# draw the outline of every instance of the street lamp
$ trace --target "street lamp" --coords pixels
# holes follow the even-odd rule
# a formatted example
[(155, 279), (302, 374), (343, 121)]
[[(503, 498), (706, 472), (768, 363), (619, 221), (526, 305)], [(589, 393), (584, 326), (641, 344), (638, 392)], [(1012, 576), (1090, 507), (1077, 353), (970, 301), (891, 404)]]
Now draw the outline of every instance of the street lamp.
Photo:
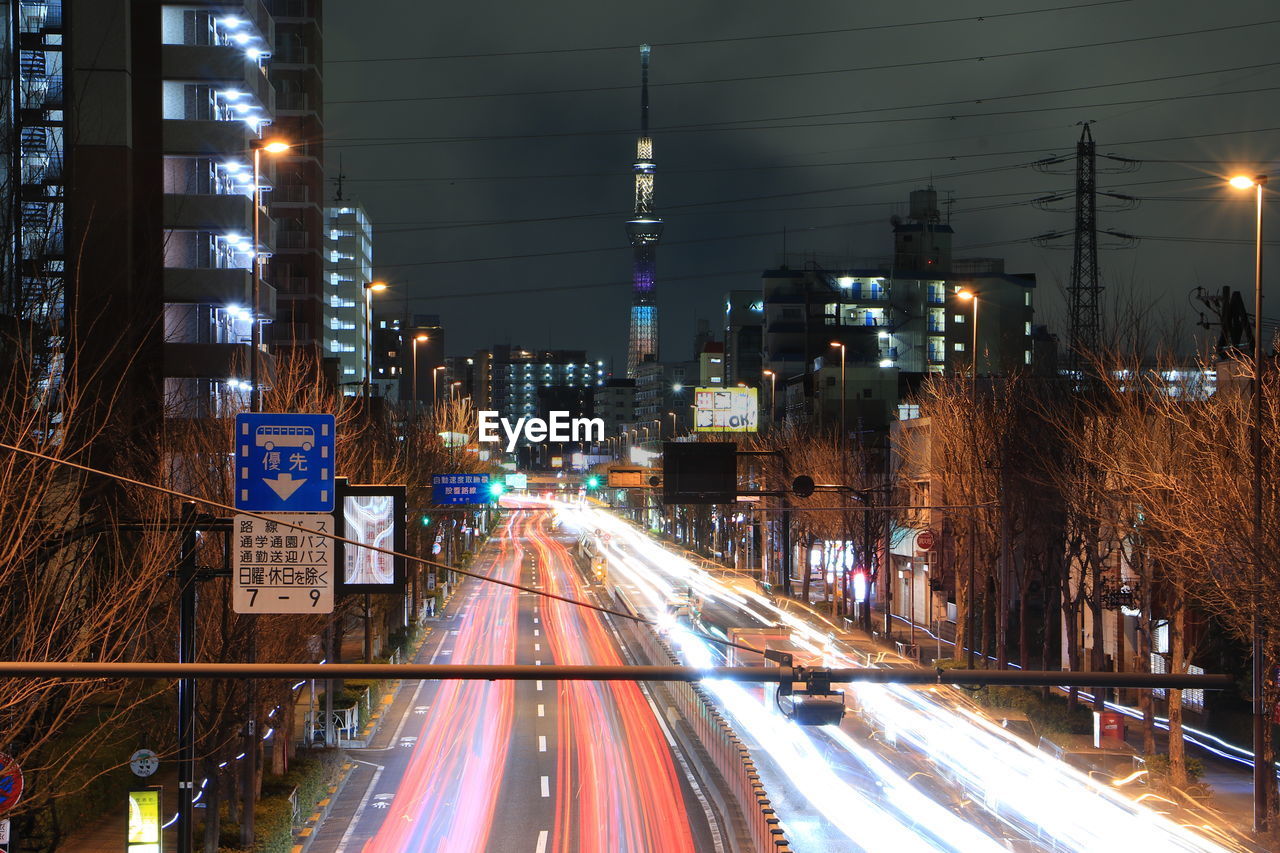
[(250, 412), (260, 411), (259, 371), (260, 327), (259, 321), (262, 253), (260, 249), (260, 212), (262, 201), (261, 174), (261, 155), (263, 151), (272, 154), (279, 154), (289, 150), (291, 145), (280, 139), (271, 140), (256, 139), (251, 142), (253, 194), (252, 282), (250, 315), (251, 321), (250, 386)]
[(433, 413), (438, 403), (438, 383), (439, 371), (446, 369), (445, 365), (439, 365), (433, 368), (432, 375), (433, 390), (432, 401), (432, 407)]
[(455, 392), (460, 395), (460, 391), (459, 387), (462, 383), (461, 380), (456, 380), (449, 383), (449, 399), (452, 403), (455, 399)]
[(775, 419), (776, 407), (776, 372), (766, 369), (762, 371), (762, 375), (767, 376), (770, 384), (769, 407), (769, 421), (772, 426)]
[[(1263, 518), (1262, 371), (1263, 367), (1262, 334), (1263, 192), (1268, 180), (1268, 175), (1237, 175), (1228, 181), (1234, 189), (1255, 189), (1255, 287), (1252, 396), (1253, 416), (1251, 425), (1253, 513), (1253, 544), (1255, 571), (1260, 579), (1262, 562)], [(1253, 784), (1253, 820), (1255, 832), (1266, 832), (1268, 825), (1267, 800), (1266, 795), (1269, 769), (1263, 761), (1265, 732), (1268, 724), (1264, 706), (1264, 668), (1260, 608), (1260, 602), (1255, 598), (1252, 631), (1252, 700), (1254, 761)]]
[(843, 448), (847, 435), (846, 419), (845, 415), (846, 381), (845, 375), (846, 365), (846, 344), (834, 341), (829, 346), (839, 348), (841, 353), (841, 363), (840, 412), (841, 438), (841, 447)]
[(978, 319), (979, 297), (974, 291), (962, 290), (956, 293), (957, 298), (967, 301), (972, 301), (973, 305), (972, 320), (972, 346), (971, 371), (976, 395), (977, 362), (978, 356)]
[[(976, 523), (971, 514), (969, 551), (968, 588), (968, 600), (966, 608), (967, 642), (967, 668), (973, 669), (975, 665), (976, 602)], [(978, 319), (979, 299), (975, 291), (961, 290), (956, 292), (956, 298), (973, 303), (972, 321), (971, 364), (971, 396), (973, 411), (973, 418), (977, 418), (977, 398)], [(975, 467), (977, 464), (977, 445), (975, 441)]]
[(674, 439), (677, 430), (676, 419), (676, 414), (673, 410), (666, 413), (671, 419), (672, 426), (671, 430), (671, 434)]
[(386, 283), (374, 281), (363, 284), (364, 294), (365, 318), (365, 371), (363, 391), (364, 395), (364, 406), (367, 414), (370, 404), (371, 359), (372, 339), (372, 324), (371, 320), (372, 308), (372, 293), (385, 291), (387, 287)]
[(418, 370), (417, 347), (418, 343), (425, 343), (429, 340), (429, 336), (424, 333), (419, 333), (413, 338), (412, 345), (412, 399), (415, 413), (417, 409), (418, 395)]

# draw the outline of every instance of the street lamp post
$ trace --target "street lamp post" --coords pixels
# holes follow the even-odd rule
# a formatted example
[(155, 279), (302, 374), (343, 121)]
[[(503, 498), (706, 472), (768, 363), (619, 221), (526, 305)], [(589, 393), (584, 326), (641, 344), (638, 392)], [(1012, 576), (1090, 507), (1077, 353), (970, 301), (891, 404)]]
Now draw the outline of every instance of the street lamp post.
[[(975, 665), (976, 599), (976, 522), (970, 509), (970, 525), (971, 533), (969, 547), (968, 588), (966, 610), (966, 656), (967, 668), (973, 669)], [(959, 298), (973, 303), (972, 321), (971, 386), (971, 397), (972, 415), (976, 420), (978, 395), (977, 388), (978, 324), (979, 299), (975, 291), (961, 290), (955, 294)], [(977, 459), (977, 445), (975, 441), (975, 474)]]
[(674, 439), (677, 431), (676, 418), (676, 414), (673, 410), (666, 413), (671, 419), (672, 428), (671, 429), (671, 435)]
[(413, 407), (416, 413), (417, 409), (418, 395), (418, 368), (417, 347), (419, 343), (426, 343), (430, 337), (423, 332), (414, 336), (412, 343), (412, 397)]
[[(846, 468), (846, 444), (847, 440), (846, 405), (846, 344), (832, 340), (831, 347), (838, 347), (841, 353), (840, 388), (840, 439), (839, 444), (840, 474), (842, 483), (847, 481)], [(843, 513), (844, 517), (844, 530), (841, 554), (840, 577), (831, 592), (833, 616), (838, 609), (837, 599), (841, 584), (847, 585), (846, 574), (848, 569), (843, 565), (851, 536), (849, 529), (850, 523), (847, 513)], [(864, 570), (870, 578), (871, 563), (870, 541), (864, 530), (863, 552)], [(842, 492), (841, 503), (845, 504), (846, 498)], [(869, 615), (870, 601), (865, 606)]]
[(260, 212), (262, 200), (261, 177), (261, 155), (264, 150), (274, 155), (290, 150), (290, 145), (285, 141), (256, 139), (251, 142), (252, 166), (253, 235), (252, 240), (252, 277), (250, 314), (251, 324), (250, 341), (251, 345), (250, 362), (250, 412), (260, 411), (259, 368), (259, 356), (261, 328), (258, 315), (260, 307), (261, 273), (262, 253), (260, 249)]
[[(261, 246), (261, 221), (260, 212), (262, 203), (261, 164), (261, 153), (279, 154), (289, 150), (290, 146), (286, 141), (256, 139), (251, 142), (253, 223), (250, 321), (250, 412), (258, 412), (261, 408), (261, 399), (259, 369), (261, 341), (260, 304), (262, 251)], [(248, 711), (244, 737), (246, 758), (242, 768), (246, 784), (244, 790), (244, 808), (241, 829), (241, 841), (253, 840), (253, 812), (256, 790), (253, 783), (256, 771), (257, 743), (252, 709), (256, 701), (256, 683), (252, 680), (247, 684), (246, 701)], [(186, 778), (179, 809), (188, 816), (180, 830), (180, 846), (189, 848), (193, 802), (191, 778)], [(250, 618), (246, 656), (250, 662), (256, 662), (256, 624)], [(190, 777), (191, 767), (189, 763), (182, 773)], [(194, 707), (194, 682), (189, 693)]]
[(365, 365), (363, 390), (364, 406), (367, 415), (369, 409), (371, 393), (370, 389), (371, 377), (372, 323), (371, 319), (372, 311), (372, 296), (374, 292), (380, 292), (387, 289), (387, 284), (375, 281), (364, 284), (365, 326), (364, 333)]
[(839, 348), (841, 353), (841, 372), (840, 403), (841, 447), (843, 449), (846, 440), (847, 434), (845, 399), (846, 395), (846, 380), (845, 376), (846, 364), (846, 346), (844, 343), (832, 341), (830, 345)]
[(442, 365), (439, 365), (433, 368), (432, 375), (433, 390), (432, 401), (432, 407), (433, 415), (438, 402), (438, 383), (439, 371), (444, 370), (446, 366)]
[(772, 428), (776, 415), (776, 373), (772, 370), (766, 369), (762, 371), (762, 375), (767, 376), (770, 384), (769, 407), (769, 423)]
[[(1255, 572), (1260, 579), (1263, 553), (1263, 451), (1262, 436), (1263, 392), (1262, 385), (1263, 355), (1262, 331), (1263, 209), (1263, 192), (1268, 180), (1268, 175), (1242, 176), (1233, 177), (1230, 182), (1235, 189), (1255, 189), (1255, 286), (1252, 399), (1253, 415), (1251, 426), (1253, 514), (1253, 544)], [(1255, 833), (1268, 830), (1267, 794), (1269, 763), (1264, 761), (1265, 734), (1268, 722), (1264, 706), (1264, 650), (1259, 599), (1253, 602), (1252, 633), (1252, 698), (1254, 762), (1253, 775), (1253, 821)]]

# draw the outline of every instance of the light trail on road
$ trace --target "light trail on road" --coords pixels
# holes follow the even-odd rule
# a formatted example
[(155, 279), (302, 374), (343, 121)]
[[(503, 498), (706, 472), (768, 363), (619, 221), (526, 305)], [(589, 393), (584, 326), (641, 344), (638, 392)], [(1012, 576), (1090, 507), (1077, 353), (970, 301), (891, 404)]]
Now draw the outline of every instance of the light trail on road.
[[(565, 682), (558, 685), (560, 699), (557, 804), (551, 849), (561, 851), (687, 851), (695, 850), (680, 784), (668, 745), (640, 686), (634, 682)], [(542, 606), (547, 640), (556, 663), (621, 665), (623, 661), (599, 614), (552, 599)], [(527, 530), (552, 592), (583, 599), (589, 594), (565, 547), (546, 533), (546, 514)]]
[[(768, 708), (758, 692), (725, 682), (705, 682), (735, 723), (775, 765), (777, 786), (789, 785), (806, 797), (827, 827), (827, 844), (842, 842), (841, 849), (1004, 850), (1006, 838), (1024, 839), (1056, 851), (1148, 850), (1214, 852), (1248, 850), (1222, 823), (1184, 827), (1175, 816), (1147, 805), (1167, 805), (1141, 788), (1116, 787), (1087, 777), (985, 720), (954, 688), (856, 684), (846, 693), (856, 711), (841, 728), (802, 729)], [(573, 529), (609, 533), (612, 545), (606, 548), (610, 577), (626, 581), (642, 614), (661, 619), (672, 596), (687, 589), (703, 600), (738, 613), (742, 624), (779, 624), (791, 627), (791, 643), (828, 667), (866, 665), (833, 639), (832, 625), (782, 609), (749, 586), (718, 579), (611, 513), (585, 505), (558, 503), (560, 518)], [(714, 666), (721, 651), (694, 633), (668, 623), (669, 634), (688, 664)], [(916, 780), (927, 778), (956, 796), (945, 804)], [(858, 718), (875, 731), (881, 748), (874, 752), (856, 724)], [(837, 773), (836, 766), (857, 767), (857, 772)], [(786, 811), (775, 803), (786, 824)]]
[[(514, 683), (443, 681), (440, 686), (410, 761), (379, 832), (362, 848), (368, 853), (413, 853), (443, 849), (473, 853), (486, 850), (511, 737)], [(505, 664), (515, 663), (516, 592), (509, 588), (491, 585), (476, 591), (456, 638), (454, 662)], [(507, 580), (518, 580), (521, 554), (511, 547), (511, 534), (518, 517), (506, 519), (494, 575)]]

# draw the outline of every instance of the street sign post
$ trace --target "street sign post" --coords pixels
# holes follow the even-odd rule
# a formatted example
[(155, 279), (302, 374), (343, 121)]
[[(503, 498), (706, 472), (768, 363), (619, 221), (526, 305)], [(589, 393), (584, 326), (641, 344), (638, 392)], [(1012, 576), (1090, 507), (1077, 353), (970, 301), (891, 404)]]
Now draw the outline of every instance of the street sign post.
[(334, 504), (335, 422), (334, 415), (281, 413), (241, 413), (236, 416), (235, 463), (235, 505), (237, 509), (255, 512), (333, 512)]
[[(300, 613), (332, 613), (334, 606), (334, 577), (333, 516), (325, 514), (278, 514), (271, 521), (244, 515), (235, 515), (232, 529), (232, 604), (235, 613), (295, 614)], [(314, 534), (281, 525), (280, 521), (308, 528)]]
[(936, 544), (936, 536), (932, 530), (928, 529), (917, 532), (916, 536), (915, 543), (916, 550), (922, 552), (928, 552), (933, 550)]
[(5, 814), (15, 807), (21, 798), (23, 791), (24, 783), (22, 771), (16, 760), (4, 753), (0, 753), (0, 815)]
[(489, 474), (434, 474), (432, 478), (432, 499), (434, 503), (449, 505), (486, 504), (491, 500)]

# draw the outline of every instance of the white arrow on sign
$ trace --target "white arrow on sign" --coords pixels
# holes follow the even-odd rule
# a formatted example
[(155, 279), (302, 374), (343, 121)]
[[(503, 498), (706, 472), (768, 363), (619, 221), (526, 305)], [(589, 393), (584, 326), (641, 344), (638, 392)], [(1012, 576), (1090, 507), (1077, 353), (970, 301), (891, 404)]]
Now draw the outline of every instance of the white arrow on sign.
[(264, 479), (264, 483), (268, 486), (278, 495), (281, 500), (286, 500), (299, 488), (308, 480), (305, 478), (295, 480), (291, 474), (287, 473), (282, 473), (274, 479)]

